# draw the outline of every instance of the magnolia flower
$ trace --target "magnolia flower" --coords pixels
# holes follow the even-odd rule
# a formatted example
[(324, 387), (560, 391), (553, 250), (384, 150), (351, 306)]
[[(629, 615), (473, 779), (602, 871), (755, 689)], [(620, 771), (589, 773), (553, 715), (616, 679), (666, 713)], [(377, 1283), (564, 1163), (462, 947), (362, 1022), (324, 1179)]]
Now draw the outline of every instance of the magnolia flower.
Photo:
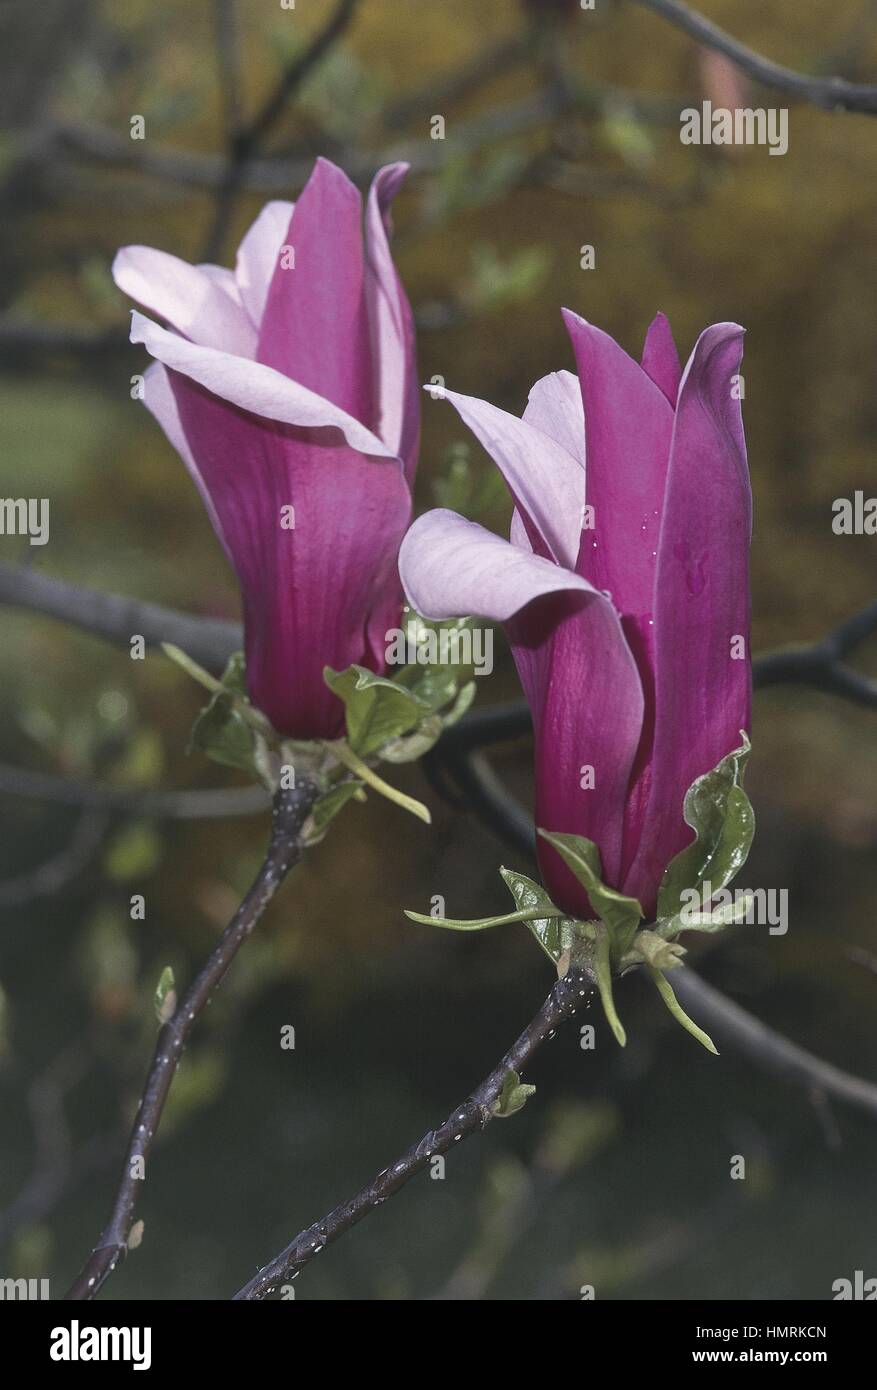
[[(409, 600), (421, 613), (434, 619), (476, 613), (504, 624), (534, 719), (537, 825), (549, 831), (583, 835), (598, 844), (606, 883), (640, 899), (647, 914), (653, 912), (663, 869), (693, 837), (682, 816), (683, 798), (691, 783), (738, 745), (750, 713), (748, 546), (751, 526), (751, 499), (739, 402), (739, 375), (743, 330), (730, 322), (703, 331), (683, 373), (667, 320), (660, 314), (648, 330), (641, 367), (602, 331), (565, 311), (579, 373), (556, 372), (535, 383), (522, 420), (476, 398), (444, 392), (501, 470), (516, 505), (508, 542), (448, 510), (431, 511), (415, 522), (401, 546), (400, 571)], [(551, 846), (539, 839), (540, 866), (547, 889), (558, 906), (580, 917), (590, 912), (584, 891)]]
[(118, 287), (170, 325), (167, 329), (134, 311), (130, 340), (144, 344), (156, 361), (145, 376), (144, 401), (188, 467), (242, 588), (249, 696), (279, 731), (300, 738), (334, 737), (343, 725), (343, 706), (323, 682), (323, 668), (362, 664), (377, 672), (384, 670), (384, 634), (399, 623), (402, 603), (396, 563), (399, 543), (410, 520), (410, 492), (418, 448), (419, 406), (411, 313), (388, 247), (389, 205), (408, 168), (400, 163), (380, 169), (369, 192), (363, 235), (361, 195), (337, 167), (320, 158), (297, 204), (277, 201), (267, 204), (241, 242), (234, 271), (211, 265), (192, 266), (162, 251), (136, 245), (119, 251), (113, 267)]

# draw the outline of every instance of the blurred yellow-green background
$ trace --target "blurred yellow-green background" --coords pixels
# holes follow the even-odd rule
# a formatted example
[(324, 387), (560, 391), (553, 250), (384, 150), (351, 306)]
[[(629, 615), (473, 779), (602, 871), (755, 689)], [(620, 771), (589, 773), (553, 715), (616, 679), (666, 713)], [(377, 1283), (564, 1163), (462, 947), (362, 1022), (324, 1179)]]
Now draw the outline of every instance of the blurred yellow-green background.
[[(395, 205), (396, 259), (418, 317), (420, 373), (519, 412), (536, 377), (572, 363), (559, 308), (573, 307), (636, 353), (656, 309), (669, 314), (684, 355), (707, 322), (732, 318), (747, 327), (744, 410), (757, 512), (752, 556), (754, 651), (815, 638), (875, 597), (875, 538), (832, 534), (832, 501), (877, 490), (876, 119), (792, 105), (788, 154), (680, 146), (678, 110), (706, 98), (777, 107), (785, 100), (706, 58), (691, 40), (630, 0), (598, 0), (593, 14), (573, 3), (365, 0), (269, 132), (259, 158), (289, 163), (290, 186), (237, 191), (216, 228), (216, 185), (232, 122), (251, 115), (334, 10), (327, 0), (242, 0), (236, 7), (199, 0), (46, 1), (0, 11), (0, 311), (0, 494), (51, 498), (50, 544), (0, 537), (0, 564), (31, 563), (47, 574), (213, 616), (237, 616), (236, 587), (184, 468), (129, 388), (144, 358), (124, 343), (128, 308), (108, 275), (115, 248), (136, 241), (202, 260), (213, 229), (224, 264), (266, 196), (295, 196), (310, 159), (323, 152), (363, 179), (384, 158), (411, 157), (414, 171)], [(497, 866), (516, 857), (463, 809), (444, 806), (415, 765), (397, 779), (433, 811), (431, 830), (376, 799), (348, 809), (291, 880), (203, 1019), (181, 1068), (141, 1200), (145, 1239), (111, 1284), (118, 1298), (226, 1298), (280, 1247), (447, 1114), (498, 1058), (547, 992), (551, 975), (524, 931), (466, 939), (412, 926), (400, 911), (442, 893), (453, 916), (505, 911)], [(781, 1083), (729, 1049), (716, 1061), (675, 1028), (647, 986), (633, 978), (618, 989), (630, 1043), (623, 1053), (600, 1022), (596, 1051), (582, 1052), (575, 1027), (561, 1032), (531, 1068), (538, 1094), (511, 1125), (496, 1125), (451, 1156), (444, 1182), (421, 1177), (317, 1261), (297, 1283), (297, 1297), (316, 1299), (573, 1299), (587, 1282), (604, 1298), (828, 1298), (835, 1278), (877, 1272), (873, 1203), (877, 1121)], [(3, 791), (0, 902), (1, 1275), (48, 1275), (58, 1297), (100, 1231), (155, 1030), (151, 996), (165, 964), (187, 982), (232, 912), (265, 846), (266, 816), (209, 821), (108, 817)], [(749, 785), (760, 826), (745, 885), (789, 889), (790, 932), (736, 929), (700, 961), (707, 977), (763, 1020), (841, 1066), (877, 1079), (877, 713), (790, 685), (757, 694)], [(48, 619), (3, 608), (2, 763), (131, 789), (231, 785), (235, 777), (184, 751), (198, 691), (160, 655), (144, 661)], [(701, 10), (751, 46), (796, 68), (868, 81), (877, 73), (877, 7), (865, 1), (703, 0)], [(425, 397), (418, 508), (447, 496), (449, 469), (473, 516), (501, 529), (509, 507), (451, 410)], [(497, 751), (495, 764), (522, 798), (529, 798), (529, 749), (525, 743)], [(501, 638), (496, 672), (477, 694), (484, 704), (519, 694)], [(68, 849), (72, 870), (21, 890), (21, 877)], [(146, 921), (128, 919), (131, 893), (147, 897)], [(730, 1180), (733, 1154), (747, 1157), (747, 1180)], [(128, 138), (132, 114), (147, 122), (142, 145)], [(296, 1050), (280, 1049), (283, 1025), (295, 1025)], [(446, 140), (429, 139), (434, 115), (445, 116)], [(581, 269), (582, 246), (595, 247), (595, 269)]]

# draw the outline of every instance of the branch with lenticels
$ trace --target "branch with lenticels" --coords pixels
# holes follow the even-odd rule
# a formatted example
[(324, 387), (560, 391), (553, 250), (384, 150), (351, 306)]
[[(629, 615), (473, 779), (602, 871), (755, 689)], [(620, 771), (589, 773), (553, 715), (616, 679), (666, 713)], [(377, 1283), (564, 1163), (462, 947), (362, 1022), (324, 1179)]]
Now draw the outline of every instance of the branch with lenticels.
[(127, 1251), (138, 1196), (168, 1096), (185, 1045), (201, 1013), (228, 970), (241, 946), (253, 931), (285, 877), (300, 858), (302, 829), (316, 798), (316, 789), (306, 781), (296, 788), (278, 792), (274, 804), (271, 838), (266, 857), (248, 893), (182, 1001), (178, 1004), (159, 1032), (155, 1051), (136, 1114), (110, 1218), (95, 1247), (66, 1296), (67, 1300), (80, 1301), (92, 1299), (117, 1267)]
[(238, 1301), (257, 1301), (265, 1299), (292, 1279), (327, 1245), (333, 1243), (390, 1197), (394, 1196), (408, 1181), (427, 1166), (433, 1157), (443, 1155), (465, 1138), (484, 1129), (496, 1113), (510, 1073), (519, 1075), (545, 1041), (589, 999), (595, 987), (593, 979), (575, 967), (557, 981), (537, 1014), (490, 1073), (462, 1104), (457, 1106), (438, 1128), (430, 1131), (351, 1198), (334, 1208), (326, 1217), (304, 1230), (233, 1297)]

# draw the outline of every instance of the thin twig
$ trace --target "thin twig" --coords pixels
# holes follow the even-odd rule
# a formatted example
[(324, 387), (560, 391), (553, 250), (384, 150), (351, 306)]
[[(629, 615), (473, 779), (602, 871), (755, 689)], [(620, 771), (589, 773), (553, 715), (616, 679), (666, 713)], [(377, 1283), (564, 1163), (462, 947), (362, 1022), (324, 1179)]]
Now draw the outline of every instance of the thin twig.
[(86, 809), (77, 820), (69, 842), (62, 849), (36, 867), (16, 876), (0, 880), (0, 907), (18, 906), (37, 898), (53, 896), (79, 875), (91, 860), (103, 840), (109, 821), (105, 813)]
[(877, 86), (852, 83), (840, 77), (824, 77), (807, 75), (774, 62), (734, 38), (708, 19), (679, 0), (635, 0), (640, 4), (685, 32), (702, 44), (721, 53), (750, 77), (789, 96), (829, 110), (877, 114)]
[(229, 137), (225, 171), (217, 189), (212, 224), (206, 241), (203, 260), (213, 261), (220, 252), (237, 195), (245, 184), (249, 164), (257, 155), (263, 141), (281, 117), (295, 93), (343, 35), (353, 18), (359, 0), (340, 0), (326, 23), (300, 55), (287, 65), (280, 78), (251, 121), (243, 125), (236, 125)]
[(94, 1297), (124, 1256), (147, 1159), (153, 1146), (165, 1104), (185, 1044), (200, 1014), (223, 979), (242, 944), (252, 932), (281, 883), (301, 855), (301, 830), (315, 799), (315, 788), (309, 783), (301, 783), (298, 788), (279, 792), (275, 800), (270, 844), (263, 863), (243, 901), (173, 1016), (162, 1025), (135, 1119), (110, 1219), (93, 1251), (66, 1296), (68, 1300), (88, 1300)]
[(438, 1128), (430, 1131), (357, 1193), (300, 1234), (233, 1297), (239, 1301), (261, 1301), (297, 1275), (312, 1258), (391, 1197), (437, 1156), (447, 1153), (457, 1142), (487, 1127), (509, 1071), (521, 1072), (544, 1042), (592, 995), (594, 984), (591, 978), (578, 970), (573, 970), (556, 982), (538, 1013), (497, 1065), (463, 1103), (457, 1106)]
[(705, 981), (687, 966), (673, 972), (672, 980), (675, 993), (719, 1041), (725, 1040), (738, 1051), (777, 1076), (810, 1092), (832, 1097), (877, 1117), (877, 1084), (848, 1073), (794, 1043), (763, 1023)]

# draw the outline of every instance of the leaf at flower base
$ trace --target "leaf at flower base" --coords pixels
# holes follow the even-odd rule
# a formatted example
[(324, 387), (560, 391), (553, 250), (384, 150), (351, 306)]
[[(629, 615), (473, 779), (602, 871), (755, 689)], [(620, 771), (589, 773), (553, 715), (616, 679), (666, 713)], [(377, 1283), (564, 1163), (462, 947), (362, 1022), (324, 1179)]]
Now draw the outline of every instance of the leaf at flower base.
[(629, 958), (632, 963), (638, 961), (660, 970), (670, 970), (680, 965), (687, 949), (679, 943), (667, 941), (655, 932), (644, 929), (636, 934)]
[(339, 673), (328, 666), (324, 668), (324, 679), (328, 687), (345, 703), (348, 740), (355, 753), (364, 758), (376, 753), (386, 744), (409, 732), (431, 711), (430, 706), (415, 693), (360, 666), (354, 665)]
[(442, 715), (443, 727), (448, 728), (456, 724), (470, 708), (475, 698), (476, 687), (474, 679), (469, 681), (460, 688), (451, 709)]
[(511, 1068), (504, 1076), (500, 1093), (496, 1100), (489, 1106), (489, 1113), (495, 1118), (507, 1118), (520, 1111), (537, 1088), (533, 1085), (521, 1083), (518, 1073)]
[(664, 919), (656, 925), (655, 932), (663, 938), (672, 938), (684, 931), (693, 931), (705, 933), (719, 932), (729, 925), (744, 922), (753, 904), (753, 894), (747, 893), (734, 901), (703, 911), (697, 911), (684, 908), (672, 918)]
[(608, 929), (612, 962), (616, 964), (630, 948), (638, 926), (644, 915), (640, 902), (606, 885), (602, 880), (602, 866), (598, 846), (583, 836), (549, 832), (540, 828), (537, 833), (555, 848), (587, 892), (590, 902)]
[(620, 1046), (626, 1046), (626, 1034), (615, 1007), (613, 991), (610, 934), (604, 923), (599, 923), (598, 927), (597, 940), (597, 948), (593, 958), (593, 968), (604, 1013), (616, 1039)]
[(399, 737), (383, 745), (380, 750), (381, 761), (399, 764), (417, 760), (433, 747), (442, 733), (444, 725), (440, 715), (431, 714), (424, 718), (413, 732)]
[(304, 845), (311, 846), (319, 842), (324, 836), (331, 822), (351, 799), (364, 800), (364, 783), (357, 779), (350, 779), (339, 783), (332, 787), (318, 798), (304, 827), (302, 838)]
[(755, 822), (753, 809), (742, 786), (743, 776), (751, 747), (748, 737), (741, 731), (742, 745), (730, 753), (711, 771), (696, 779), (685, 796), (683, 813), (686, 824), (695, 832), (695, 840), (675, 857), (665, 870), (658, 898), (658, 918), (674, 918), (682, 904), (682, 893), (688, 889), (698, 889), (707, 880), (715, 893), (730, 883), (747, 859), (754, 834)]
[[(437, 926), (455, 931), (472, 932), (524, 921), (528, 926), (533, 916), (532, 909), (526, 909), (507, 914), (477, 919), (454, 919), (428, 914), (421, 914), (404, 908), (404, 913), (410, 920), (423, 925)], [(558, 908), (553, 911), (559, 912)]]
[(557, 915), (558, 911), (543, 888), (528, 877), (516, 871), (501, 867), (500, 873), (519, 909), (526, 911), (544, 910), (545, 915), (526, 921), (527, 926), (541, 947), (556, 966), (578, 937), (581, 924), (568, 917)]
[(719, 1055), (718, 1050), (710, 1037), (703, 1030), (698, 1027), (682, 1008), (669, 982), (661, 971), (651, 966), (646, 967), (660, 995), (668, 1010), (677, 1022), (709, 1051), (715, 1055)]
[(188, 750), (198, 749), (215, 761), (225, 765), (242, 769), (252, 774), (261, 782), (265, 783), (265, 755), (268, 749), (261, 737), (240, 713), (238, 698), (233, 692), (221, 689), (215, 693), (196, 719), (190, 735)]
[[(440, 621), (429, 620), (411, 611), (406, 619), (404, 630), (407, 650), (417, 657), (401, 667), (396, 678), (399, 683), (414, 692), (435, 711), (452, 702), (458, 690), (474, 679), (475, 667), (472, 660), (474, 639), (471, 619), (467, 617)], [(461, 656), (470, 658), (460, 661)]]

